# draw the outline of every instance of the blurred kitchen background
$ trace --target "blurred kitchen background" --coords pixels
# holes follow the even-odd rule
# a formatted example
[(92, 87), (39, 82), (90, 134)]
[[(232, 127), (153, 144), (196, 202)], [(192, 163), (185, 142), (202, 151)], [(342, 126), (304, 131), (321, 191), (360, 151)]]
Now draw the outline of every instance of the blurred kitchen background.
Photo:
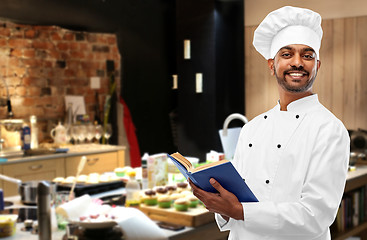
[[(252, 34), (257, 25), (269, 11), (290, 3), (289, 1), (244, 0), (156, 0), (152, 1), (114, 0), (91, 0), (86, 2), (79, 0), (51, 1), (43, 0), (2, 0), (0, 11), (0, 87), (0, 119), (7, 119), (9, 114), (9, 99), (14, 119), (29, 119), (31, 115), (37, 116), (39, 142), (50, 140), (49, 132), (60, 121), (64, 122), (67, 108), (64, 97), (68, 95), (83, 96), (87, 113), (92, 121), (96, 119), (103, 120), (105, 99), (110, 90), (111, 73), (116, 83), (116, 89), (113, 93), (110, 120), (114, 129), (110, 144), (129, 145), (123, 125), (123, 107), (119, 99), (124, 100), (131, 113), (131, 119), (135, 127), (140, 153), (179, 152), (205, 160), (205, 154), (211, 150), (222, 151), (218, 130), (223, 128), (223, 123), (227, 116), (233, 113), (243, 114), (250, 120), (255, 116), (273, 106), (278, 97), (275, 83), (268, 72), (266, 62), (252, 47)], [(322, 103), (341, 119), (349, 130), (367, 129), (367, 111), (365, 107), (367, 84), (363, 72), (367, 49), (367, 3), (361, 0), (345, 1), (311, 1), (291, 1), (292, 5), (307, 7), (319, 12), (323, 17), (324, 36), (320, 53), (322, 65), (315, 87)], [(185, 55), (184, 40), (189, 42), (189, 56)], [(243, 122), (234, 121), (231, 126), (242, 126)], [(96, 87), (91, 87), (92, 82), (100, 84)], [(196, 84), (202, 82), (198, 89)]]
[[(350, 169), (344, 195), (337, 218), (332, 227), (333, 239), (340, 240), (357, 235), (363, 240), (367, 238), (367, 194), (367, 107), (367, 81), (364, 67), (367, 62), (367, 2), (363, 0), (307, 0), (133, 0), (64, 0), (60, 1), (40, 0), (0, 0), (0, 163), (0, 172), (23, 181), (56, 179), (77, 176), (81, 155), (87, 155), (88, 159), (82, 174), (107, 173), (132, 167), (140, 167), (140, 157), (145, 153), (158, 158), (167, 158), (166, 154), (178, 151), (198, 163), (209, 160), (206, 154), (213, 150), (220, 153), (224, 151), (218, 131), (222, 129), (228, 116), (243, 116), (230, 122), (229, 128), (243, 127), (244, 122), (273, 107), (278, 99), (276, 82), (269, 72), (266, 61), (257, 53), (252, 45), (253, 32), (264, 17), (271, 11), (285, 5), (290, 5), (309, 8), (322, 14), (324, 35), (320, 52), (321, 68), (314, 86), (314, 92), (318, 93), (320, 101), (342, 121), (350, 132), (351, 148)], [(71, 118), (75, 120), (77, 109), (71, 110), (66, 102), (67, 97), (82, 97), (86, 112), (79, 116), (79, 121), (103, 125), (112, 124), (112, 135), (107, 144), (66, 144), (52, 145), (57, 138), (51, 136), (52, 130), (61, 133)], [(3, 154), (10, 141), (15, 141), (17, 148), (24, 144), (19, 137), (25, 133), (24, 122), (37, 129), (38, 146), (55, 148), (47, 154), (31, 150), (31, 156), (8, 159)], [(0, 186), (4, 191), (4, 196), (12, 196), (18, 193), (13, 183), (1, 181)], [(210, 233), (219, 238), (217, 227), (213, 222), (210, 230), (204, 229), (205, 234)], [(204, 236), (199, 228), (194, 228), (198, 240)], [(130, 156), (137, 158), (138, 162), (130, 162)], [(361, 207), (350, 206), (358, 201)], [(235, 148), (236, 140), (230, 147)]]

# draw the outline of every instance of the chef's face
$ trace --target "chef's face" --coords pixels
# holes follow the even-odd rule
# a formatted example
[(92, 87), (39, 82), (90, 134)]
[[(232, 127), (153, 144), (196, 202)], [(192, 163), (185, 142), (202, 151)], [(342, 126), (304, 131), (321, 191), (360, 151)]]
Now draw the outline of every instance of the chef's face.
[(300, 93), (304, 92), (311, 91), (312, 86), (317, 74), (317, 72), (320, 66), (320, 61), (316, 60), (316, 55), (313, 49), (308, 46), (299, 44), (295, 44), (291, 45), (288, 45), (280, 49), (276, 55), (274, 59), (268, 59), (268, 65), (271, 71), (272, 75), (275, 75), (278, 83), (285, 91), (289, 92)]

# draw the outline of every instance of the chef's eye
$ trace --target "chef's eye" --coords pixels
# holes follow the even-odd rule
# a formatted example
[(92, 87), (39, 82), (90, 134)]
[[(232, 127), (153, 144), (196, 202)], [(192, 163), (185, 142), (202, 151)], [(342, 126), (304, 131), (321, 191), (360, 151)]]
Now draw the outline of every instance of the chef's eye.
[(291, 57), (291, 54), (289, 52), (285, 52), (281, 54), (282, 57), (287, 58)]
[(303, 57), (308, 60), (310, 60), (314, 59), (314, 54), (304, 54)]

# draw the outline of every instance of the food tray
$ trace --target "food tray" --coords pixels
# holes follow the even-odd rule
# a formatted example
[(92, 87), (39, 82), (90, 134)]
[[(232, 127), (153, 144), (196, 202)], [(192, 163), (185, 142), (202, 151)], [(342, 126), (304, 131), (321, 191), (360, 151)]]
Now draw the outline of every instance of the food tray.
[[(114, 181), (102, 183), (93, 184), (81, 183), (77, 183), (74, 189), (74, 194), (76, 198), (85, 194), (89, 194), (89, 195), (101, 193), (108, 191), (113, 190), (120, 188), (125, 187), (125, 182), (121, 180), (116, 180), (118, 181)], [(70, 191), (72, 186), (72, 184), (57, 183), (57, 191)]]
[(147, 215), (150, 219), (164, 222), (182, 225), (187, 226), (195, 227), (203, 225), (215, 221), (214, 213), (209, 212), (206, 208), (201, 205), (195, 208), (189, 208), (188, 211), (176, 211), (173, 207), (165, 209), (157, 206), (148, 206), (141, 203), (139, 209)]

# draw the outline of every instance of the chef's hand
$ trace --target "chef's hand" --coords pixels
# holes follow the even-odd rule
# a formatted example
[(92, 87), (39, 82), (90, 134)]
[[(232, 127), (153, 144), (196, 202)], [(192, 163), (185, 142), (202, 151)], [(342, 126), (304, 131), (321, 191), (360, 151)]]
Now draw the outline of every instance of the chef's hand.
[(216, 193), (207, 192), (198, 187), (189, 179), (189, 184), (193, 190), (193, 194), (203, 202), (205, 206), (210, 212), (214, 212), (219, 214), (227, 221), (231, 218), (239, 220), (244, 220), (242, 204), (239, 202), (236, 196), (222, 187), (219, 182), (212, 178), (210, 180), (211, 185), (219, 192)]

